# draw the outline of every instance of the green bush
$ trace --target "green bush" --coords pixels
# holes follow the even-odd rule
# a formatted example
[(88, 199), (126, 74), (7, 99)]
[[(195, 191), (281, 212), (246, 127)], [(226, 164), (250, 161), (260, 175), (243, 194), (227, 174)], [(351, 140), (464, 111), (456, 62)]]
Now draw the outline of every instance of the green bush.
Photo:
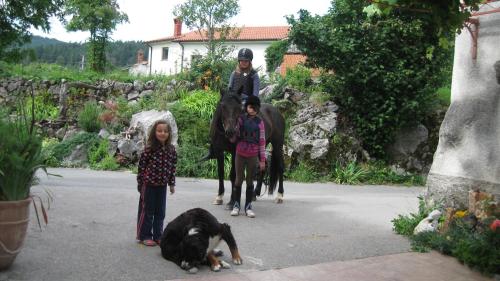
[(91, 101), (85, 103), (83, 108), (81, 112), (79, 113), (78, 118), (78, 122), (79, 126), (87, 132), (97, 132), (100, 130), (101, 126), (99, 119), (102, 110), (95, 102)]
[(451, 102), (451, 89), (449, 86), (446, 86), (438, 88), (436, 92), (439, 103), (444, 106), (449, 106)]
[(292, 26), (289, 35), (290, 40), (306, 55), (309, 65), (322, 68), (333, 73), (328, 79), (324, 79), (326, 92), (331, 93), (334, 100), (342, 109), (344, 113), (355, 126), (357, 135), (362, 138), (363, 146), (371, 156), (383, 159), (386, 155), (383, 149), (394, 140), (396, 130), (421, 122), (432, 107), (436, 89), (442, 84), (441, 78), (442, 66), (450, 54), (439, 47), (439, 32), (430, 32), (437, 27), (432, 23), (416, 17), (408, 11), (399, 10), (387, 16), (375, 16), (368, 19), (363, 11), (366, 4), (365, 0), (337, 0), (325, 16), (313, 16), (303, 9), (299, 14), (299, 19), (289, 18), (289, 22)]
[(44, 156), (45, 160), (44, 164), (49, 167), (56, 167), (60, 166), (60, 162), (54, 154), (54, 149), (59, 143), (58, 139), (54, 138), (48, 138), (43, 140), (42, 145), (42, 153)]
[(180, 100), (181, 106), (185, 107), (189, 111), (193, 113), (200, 118), (207, 120), (211, 119), (216, 107), (220, 97), (220, 94), (212, 91), (197, 90), (189, 93), (184, 97)]
[(47, 120), (53, 120), (57, 119), (59, 111), (56, 101), (52, 100), (52, 95), (46, 91), (42, 91), (37, 94), (34, 99), (28, 98), (24, 104), (24, 109), (27, 116), (32, 116), (32, 109), (34, 104), (35, 119), (36, 121)]
[(45, 160), (41, 152), (42, 146), (42, 138), (34, 129), (33, 124), (24, 115), (16, 119), (12, 119), (1, 111), (0, 118), (0, 201), (13, 201), (26, 199), (30, 194), (31, 187), (36, 183), (36, 172), (39, 168), (43, 168), (43, 164)]
[(399, 174), (394, 171), (383, 162), (379, 161), (367, 163), (364, 168), (366, 171), (364, 178), (364, 182), (370, 184), (401, 184), (409, 186), (421, 186), (425, 185), (425, 179), (422, 175), (407, 173), (403, 174)]
[(237, 63), (235, 59), (229, 59), (221, 57), (215, 59), (208, 56), (205, 56), (194, 61), (190, 67), (190, 71), (188, 77), (190, 81), (195, 83), (201, 89), (211, 89), (217, 91), (224, 88), (227, 88), (230, 76), (232, 72), (236, 67)]
[(393, 223), (393, 230), (398, 234), (408, 236), (412, 236), (414, 229), (418, 224), (421, 220), (428, 216), (431, 211), (432, 207), (427, 205), (423, 197), (419, 195), (419, 207), (417, 213), (411, 213), (408, 215), (398, 215), (398, 217), (390, 221)]
[(332, 172), (331, 177), (336, 183), (343, 184), (358, 184), (362, 182), (367, 172), (360, 166), (355, 163), (357, 162), (350, 162), (347, 166), (343, 167), (337, 163), (334, 167)]
[(72, 137), (54, 145), (51, 149), (53, 151), (49, 152), (60, 162), (65, 158), (63, 157), (69, 156), (76, 147), (81, 144), (85, 144), (88, 149), (92, 147), (97, 145), (99, 141), (99, 137), (95, 133), (81, 132)]
[(477, 270), (487, 275), (500, 274), (500, 236), (498, 230), (495, 232), (488, 228), (486, 222), (481, 222), (484, 226), (479, 225), (475, 227), (468, 222), (468, 217), (454, 219), (450, 224), (448, 231), (443, 234), (436, 232), (423, 232), (409, 238), (412, 240), (412, 249), (419, 251), (428, 251), (432, 249), (437, 250), (444, 254), (454, 256), (460, 261)]
[(88, 156), (90, 167), (97, 170), (119, 170), (119, 165), (116, 161), (114, 157), (109, 152), (109, 140), (103, 139), (95, 146), (90, 147), (88, 151)]
[(311, 70), (308, 68), (300, 64), (296, 66), (297, 67), (287, 69), (286, 74), (286, 79), (289, 85), (294, 88), (300, 91), (305, 92), (309, 92), (310, 88), (313, 84), (313, 82), (311, 78)]
[[(215, 160), (201, 161), (200, 160), (208, 151), (208, 146), (199, 146), (188, 143), (184, 143), (178, 150), (178, 158), (177, 169), (176, 173), (178, 176), (187, 177), (213, 178), (217, 178), (217, 165)], [(226, 154), (225, 159), (224, 166), (225, 174), (225, 178), (228, 178), (229, 173), (231, 165), (231, 159), (229, 154)]]
[(274, 72), (275, 69), (280, 66), (283, 60), (283, 58), (290, 44), (288, 40), (282, 40), (278, 41), (272, 42), (270, 46), (266, 48), (265, 53), (266, 68), (268, 72)]
[(321, 178), (321, 175), (313, 169), (311, 165), (309, 165), (302, 161), (297, 166), (286, 173), (285, 175), (288, 180), (290, 180), (298, 182), (314, 182), (319, 181), (317, 180)]

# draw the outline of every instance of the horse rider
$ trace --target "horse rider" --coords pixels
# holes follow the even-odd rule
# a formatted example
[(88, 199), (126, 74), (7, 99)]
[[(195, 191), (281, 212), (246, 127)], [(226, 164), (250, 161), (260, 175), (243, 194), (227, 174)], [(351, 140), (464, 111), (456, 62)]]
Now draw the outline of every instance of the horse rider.
[(237, 60), (238, 58), (238, 64), (235, 70), (231, 74), (229, 81), (229, 92), (241, 94), (242, 101), (242, 105), (244, 105), (249, 95), (258, 97), (259, 93), (260, 81), (258, 73), (253, 68), (252, 63), (253, 57), (253, 53), (251, 49), (247, 48), (243, 48), (239, 50)]

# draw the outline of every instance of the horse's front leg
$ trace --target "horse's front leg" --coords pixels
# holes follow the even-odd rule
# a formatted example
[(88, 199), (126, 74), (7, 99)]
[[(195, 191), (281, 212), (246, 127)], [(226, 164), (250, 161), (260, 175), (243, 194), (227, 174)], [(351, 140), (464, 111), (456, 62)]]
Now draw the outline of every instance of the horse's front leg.
[(217, 156), (217, 167), (218, 177), (219, 183), (218, 194), (214, 200), (213, 203), (215, 205), (222, 205), (223, 203), (223, 198), (225, 190), (224, 187), (224, 155), (222, 152), (221, 154)]
[(234, 203), (234, 198), (233, 198), (235, 191), (234, 193), (235, 185), (235, 180), (236, 176), (235, 171), (235, 154), (237, 153), (233, 152), (235, 153), (231, 153), (231, 165), (229, 179), (230, 177), (231, 189), (231, 193), (230, 202), (227, 203), (225, 207), (226, 210), (232, 210)]
[(259, 170), (257, 173), (257, 180), (256, 187), (253, 193), (252, 201), (256, 201), (258, 196), (262, 195), (261, 194), (261, 188), (264, 180), (264, 176), (265, 172)]
[(278, 193), (276, 199), (276, 203), (280, 204), (283, 203), (284, 192), (283, 181), (283, 173), (280, 173), (278, 177), (279, 178), (278, 183)]

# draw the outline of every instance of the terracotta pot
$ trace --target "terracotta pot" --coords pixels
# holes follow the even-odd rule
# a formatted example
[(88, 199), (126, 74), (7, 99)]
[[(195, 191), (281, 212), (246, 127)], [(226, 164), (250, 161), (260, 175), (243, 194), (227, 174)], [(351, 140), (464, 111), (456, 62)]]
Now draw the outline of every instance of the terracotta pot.
[(32, 199), (28, 197), (28, 199), (16, 201), (0, 201), (0, 271), (9, 268), (20, 251), (22, 247), (26, 235), (29, 218), (29, 209)]

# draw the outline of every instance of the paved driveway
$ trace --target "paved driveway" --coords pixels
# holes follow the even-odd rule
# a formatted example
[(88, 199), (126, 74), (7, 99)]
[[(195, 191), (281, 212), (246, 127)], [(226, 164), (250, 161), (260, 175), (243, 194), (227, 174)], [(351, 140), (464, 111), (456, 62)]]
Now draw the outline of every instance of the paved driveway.
[[(196, 276), (187, 274), (172, 263), (162, 259), (159, 247), (148, 248), (135, 242), (135, 228), (139, 195), (136, 189), (135, 175), (128, 172), (101, 172), (82, 169), (53, 169), (49, 171), (61, 175), (63, 178), (42, 176), (40, 186), (34, 190), (43, 196), (43, 187), (48, 188), (54, 195), (55, 199), (49, 212), (49, 223), (41, 233), (32, 219), (24, 248), (9, 271), (0, 273), (1, 280), (167, 280), (260, 271), (377, 256), (407, 252), (410, 246), (406, 239), (393, 233), (391, 221), (398, 214), (416, 211), (418, 204), (417, 196), (425, 191), (423, 187), (357, 186), (345, 186), (333, 184), (308, 184), (285, 182), (285, 203), (277, 205), (266, 195), (253, 204), (257, 218), (233, 217), (220, 206), (210, 205), (216, 193), (217, 181), (177, 177), (177, 193), (167, 199), (167, 222), (185, 210), (195, 207), (205, 208), (214, 214), (220, 221), (230, 223), (245, 263), (215, 274), (204, 267)], [(225, 244), (220, 247), (229, 256), (229, 250)], [(230, 196), (226, 192), (225, 201)], [(227, 255), (223, 259), (230, 260)]]

